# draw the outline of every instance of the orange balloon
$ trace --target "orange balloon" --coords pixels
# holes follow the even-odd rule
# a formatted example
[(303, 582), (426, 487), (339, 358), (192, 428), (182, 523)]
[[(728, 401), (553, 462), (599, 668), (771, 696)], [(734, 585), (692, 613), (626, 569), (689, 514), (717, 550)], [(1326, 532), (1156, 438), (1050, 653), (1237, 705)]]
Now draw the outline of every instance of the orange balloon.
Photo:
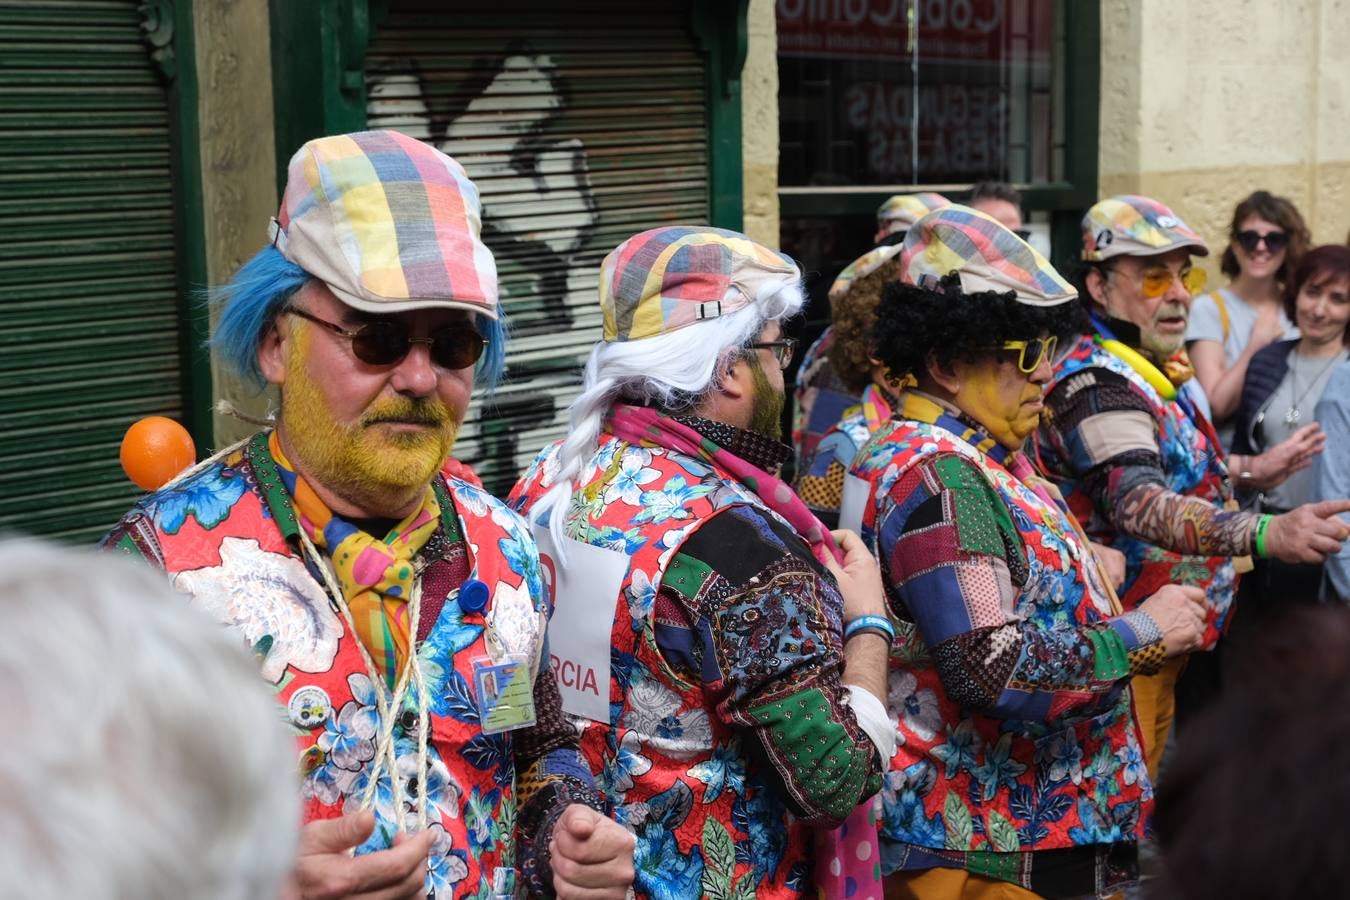
[(195, 444), (186, 429), (176, 421), (162, 416), (148, 416), (137, 421), (129, 427), (122, 440), (119, 457), (124, 472), (136, 484), (147, 491), (157, 489), (196, 461)]

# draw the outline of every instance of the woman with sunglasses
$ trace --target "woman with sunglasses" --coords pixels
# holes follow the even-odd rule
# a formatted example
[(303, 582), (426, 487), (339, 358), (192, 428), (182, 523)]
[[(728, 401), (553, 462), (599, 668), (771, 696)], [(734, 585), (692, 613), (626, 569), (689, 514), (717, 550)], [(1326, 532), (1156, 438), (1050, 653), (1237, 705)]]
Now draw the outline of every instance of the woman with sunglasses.
[[(1283, 308), (1299, 329), (1300, 338), (1273, 343), (1252, 355), (1235, 419), (1236, 427), (1234, 454), (1257, 454), (1282, 442), (1301, 427), (1309, 424), (1335, 370), (1350, 356), (1350, 247), (1328, 244), (1310, 251), (1299, 263), (1284, 293)], [(1287, 565), (1271, 560), (1259, 562), (1240, 591), (1245, 615), (1236, 620), (1247, 626), (1256, 618), (1275, 613), (1294, 599), (1316, 600), (1324, 567), (1319, 564)], [(1302, 460), (1285, 481), (1252, 494), (1249, 505), (1261, 512), (1280, 513), (1319, 498), (1311, 458)], [(1322, 451), (1350, 461), (1350, 447), (1343, 444)], [(1350, 402), (1350, 398), (1332, 397), (1331, 401), (1342, 406)]]
[(1230, 240), (1221, 258), (1221, 271), (1230, 278), (1229, 285), (1195, 299), (1186, 336), (1191, 363), (1210, 403), (1214, 423), (1224, 448), (1231, 448), (1234, 438), (1233, 416), (1236, 412), (1247, 367), (1253, 355), (1271, 342), (1297, 336), (1292, 323), (1284, 311), (1283, 288), (1309, 244), (1308, 230), (1300, 213), (1290, 201), (1260, 189), (1237, 204), (1230, 227)]

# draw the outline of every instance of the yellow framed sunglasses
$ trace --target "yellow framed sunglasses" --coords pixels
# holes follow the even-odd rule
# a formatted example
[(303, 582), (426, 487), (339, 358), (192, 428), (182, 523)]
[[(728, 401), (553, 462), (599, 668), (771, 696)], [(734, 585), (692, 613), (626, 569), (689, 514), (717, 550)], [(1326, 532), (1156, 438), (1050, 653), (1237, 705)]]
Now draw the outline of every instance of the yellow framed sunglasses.
[(1057, 344), (1057, 336), (1024, 340), (1006, 341), (1000, 345), (1003, 350), (1019, 350), (1018, 367), (1023, 374), (1033, 374), (1047, 358), (1052, 362)]

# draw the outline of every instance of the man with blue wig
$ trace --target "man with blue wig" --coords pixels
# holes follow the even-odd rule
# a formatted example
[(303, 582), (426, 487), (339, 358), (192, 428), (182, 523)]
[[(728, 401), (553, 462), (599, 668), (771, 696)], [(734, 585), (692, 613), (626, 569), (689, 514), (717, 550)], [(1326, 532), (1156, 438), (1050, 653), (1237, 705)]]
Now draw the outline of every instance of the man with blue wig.
[(478, 373), (491, 384), (501, 375), (503, 352), (494, 260), (482, 240), (479, 194), (458, 163), (427, 145), (390, 130), (314, 139), (294, 155), (270, 244), (247, 263), (223, 291), (215, 347), (247, 380), (280, 388), (280, 408), (273, 426), (205, 461), (138, 503), (105, 540), (105, 545), (143, 557), (166, 571), (177, 589), (232, 628), (253, 648), (296, 737), (305, 817), (296, 879), (301, 897), (512, 897), (515, 893), (622, 898), (632, 878), (632, 836), (604, 815), (542, 651), (547, 612), (536, 547), (521, 520), (476, 486), (444, 473)]

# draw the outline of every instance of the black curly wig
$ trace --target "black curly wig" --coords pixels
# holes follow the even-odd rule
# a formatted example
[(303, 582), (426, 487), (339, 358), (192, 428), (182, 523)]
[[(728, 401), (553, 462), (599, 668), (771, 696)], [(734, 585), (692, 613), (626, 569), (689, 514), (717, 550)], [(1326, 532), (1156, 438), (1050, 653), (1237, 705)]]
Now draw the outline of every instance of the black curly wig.
[(1016, 302), (1014, 291), (963, 293), (957, 272), (944, 277), (935, 291), (893, 281), (884, 289), (872, 335), (878, 359), (896, 375), (911, 374), (922, 375), (929, 354), (934, 353), (939, 364), (945, 367), (958, 360), (973, 362), (997, 356), (1002, 342), (1029, 339), (1045, 334), (1057, 336), (1062, 343), (1074, 335), (1086, 333), (1088, 324), (1080, 304), (1072, 302), (1050, 307), (1038, 307)]

